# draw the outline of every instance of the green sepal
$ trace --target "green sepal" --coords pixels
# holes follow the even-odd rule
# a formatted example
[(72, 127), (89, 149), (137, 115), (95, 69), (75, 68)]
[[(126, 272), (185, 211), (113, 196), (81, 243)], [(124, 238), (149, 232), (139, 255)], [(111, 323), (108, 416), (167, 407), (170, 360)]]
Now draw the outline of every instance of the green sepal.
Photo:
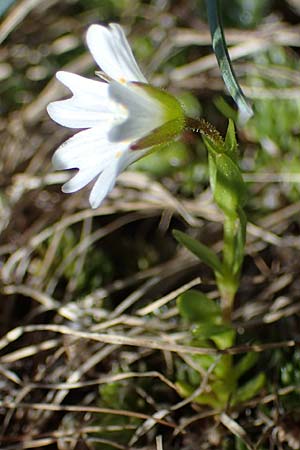
[(180, 119), (174, 119), (165, 123), (161, 126), (157, 128), (152, 131), (147, 135), (131, 144), (130, 149), (134, 151), (136, 150), (140, 150), (163, 144), (167, 144), (171, 142), (179, 136), (183, 129), (182, 123)]
[(181, 316), (187, 319), (192, 323), (203, 322), (215, 323), (219, 321), (221, 316), (221, 309), (219, 305), (213, 300), (208, 298), (206, 295), (199, 291), (193, 290), (189, 290), (178, 297), (177, 301), (177, 305)]
[(166, 122), (174, 120), (180, 121), (182, 130), (185, 124), (185, 113), (180, 103), (175, 96), (164, 90), (158, 88), (146, 83), (136, 82), (132, 83), (140, 88), (144, 91), (144, 92), (148, 94), (150, 98), (155, 99), (160, 105)]
[(214, 252), (210, 248), (203, 244), (186, 234), (178, 230), (173, 230), (173, 234), (175, 238), (179, 243), (183, 245), (196, 256), (206, 264), (217, 273), (222, 273), (222, 266), (220, 261)]
[(161, 117), (163, 125), (155, 129), (146, 136), (143, 137), (135, 142), (130, 146), (131, 150), (139, 150), (163, 144), (167, 144), (179, 136), (185, 128), (186, 122), (184, 111), (179, 101), (172, 95), (165, 91), (145, 83), (133, 82), (132, 85), (138, 92), (141, 91), (142, 95), (157, 103), (158, 113)]
[(233, 120), (229, 119), (229, 121), (225, 139), (225, 144), (224, 148), (226, 153), (236, 162), (237, 162), (238, 156), (238, 147), (237, 143), (236, 136), (235, 128)]

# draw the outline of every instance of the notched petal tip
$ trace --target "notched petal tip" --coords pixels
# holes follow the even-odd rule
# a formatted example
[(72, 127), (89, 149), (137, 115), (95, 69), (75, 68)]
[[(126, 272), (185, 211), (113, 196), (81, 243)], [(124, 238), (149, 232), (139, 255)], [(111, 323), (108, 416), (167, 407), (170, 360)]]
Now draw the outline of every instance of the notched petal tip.
[(111, 78), (117, 80), (123, 79), (127, 81), (134, 81), (147, 82), (139, 67), (138, 66), (126, 37), (122, 27), (117, 24), (112, 23), (107, 27), (96, 24), (91, 25), (87, 30), (86, 41), (90, 51), (94, 59), (101, 69)]
[(61, 156), (61, 149), (64, 144), (61, 145), (56, 151), (52, 157), (52, 159), (51, 161), (54, 169), (57, 170), (64, 170), (69, 169), (69, 167)]
[(115, 185), (117, 176), (119, 172), (117, 164), (113, 164), (108, 167), (100, 174), (93, 187), (89, 197), (89, 201), (92, 208), (95, 209), (99, 207), (106, 197), (111, 191)]
[(89, 48), (92, 54), (94, 54), (93, 53), (91, 49), (95, 46), (101, 46), (101, 40), (108, 37), (110, 33), (107, 27), (99, 24), (91, 24), (87, 30), (86, 37), (86, 41)]
[(58, 105), (61, 101), (56, 101), (58, 102), (51, 102), (51, 103), (47, 105), (46, 109), (48, 114), (51, 119), (57, 123), (59, 123), (59, 111), (60, 109)]
[(80, 76), (71, 72), (65, 71), (57, 71), (55, 75), (56, 79), (66, 87), (72, 92), (74, 92), (73, 91), (70, 86), (70, 80), (72, 80), (71, 84), (74, 84), (74, 78), (76, 81), (76, 78), (80, 79)]
[(53, 102), (49, 103), (51, 104), (48, 104), (46, 108), (47, 112), (51, 119), (56, 120), (54, 119), (53, 118)]

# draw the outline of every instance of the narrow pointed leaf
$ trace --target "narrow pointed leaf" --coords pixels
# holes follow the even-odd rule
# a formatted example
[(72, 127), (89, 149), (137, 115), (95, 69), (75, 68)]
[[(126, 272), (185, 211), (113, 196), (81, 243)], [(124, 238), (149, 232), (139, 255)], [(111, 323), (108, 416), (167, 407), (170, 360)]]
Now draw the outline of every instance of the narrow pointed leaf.
[(258, 359), (258, 353), (252, 352), (248, 352), (241, 358), (235, 366), (234, 369), (234, 373), (237, 380), (255, 365)]
[(223, 79), (230, 94), (236, 103), (241, 113), (243, 121), (245, 121), (253, 115), (253, 111), (251, 107), (248, 103), (239, 85), (232, 67), (224, 35), (220, 13), (219, 0), (206, 0), (208, 15), (208, 19), (212, 37), (212, 43), (214, 51), (216, 55)]
[(214, 252), (205, 245), (196, 240), (188, 235), (178, 230), (173, 230), (173, 234), (177, 241), (183, 245), (201, 260), (216, 272), (222, 273), (222, 266), (220, 261)]
[(236, 138), (234, 122), (230, 118), (228, 125), (227, 131), (225, 139), (225, 151), (233, 160), (237, 161), (238, 152), (237, 149), (237, 142)]
[(265, 374), (261, 372), (249, 381), (247, 382), (237, 390), (236, 394), (233, 400), (233, 404), (238, 404), (247, 401), (251, 399), (260, 392), (260, 391), (265, 384), (266, 380), (266, 378)]

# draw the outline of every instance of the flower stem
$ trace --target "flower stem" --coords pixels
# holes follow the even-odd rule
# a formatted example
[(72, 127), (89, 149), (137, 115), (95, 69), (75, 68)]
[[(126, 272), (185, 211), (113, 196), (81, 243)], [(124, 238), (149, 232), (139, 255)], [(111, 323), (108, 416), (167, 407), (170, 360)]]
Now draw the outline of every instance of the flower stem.
[(225, 215), (224, 224), (224, 236), (223, 259), (223, 264), (225, 271), (232, 272), (234, 263), (235, 255), (235, 246), (236, 224), (236, 216), (231, 216)]
[(223, 258), (223, 275), (216, 278), (221, 297), (221, 305), (223, 320), (226, 322), (230, 322), (234, 303), (234, 299), (238, 288), (238, 282), (239, 276), (234, 273), (236, 243), (235, 239), (236, 233), (237, 221), (235, 216), (231, 216), (225, 215), (224, 224), (224, 235)]

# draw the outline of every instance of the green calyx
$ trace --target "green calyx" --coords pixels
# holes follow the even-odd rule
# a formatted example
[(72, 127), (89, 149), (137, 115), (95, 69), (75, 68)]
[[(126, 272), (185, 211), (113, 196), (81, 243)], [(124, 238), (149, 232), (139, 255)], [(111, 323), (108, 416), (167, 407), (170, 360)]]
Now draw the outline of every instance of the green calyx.
[(183, 131), (186, 125), (185, 115), (182, 107), (178, 100), (172, 95), (160, 89), (154, 87), (148, 84), (139, 83), (135, 83), (138, 87), (143, 89), (148, 96), (157, 101), (162, 117), (162, 125), (154, 130), (146, 136), (138, 140), (131, 145), (131, 150), (139, 150), (163, 144), (167, 144), (178, 137)]

